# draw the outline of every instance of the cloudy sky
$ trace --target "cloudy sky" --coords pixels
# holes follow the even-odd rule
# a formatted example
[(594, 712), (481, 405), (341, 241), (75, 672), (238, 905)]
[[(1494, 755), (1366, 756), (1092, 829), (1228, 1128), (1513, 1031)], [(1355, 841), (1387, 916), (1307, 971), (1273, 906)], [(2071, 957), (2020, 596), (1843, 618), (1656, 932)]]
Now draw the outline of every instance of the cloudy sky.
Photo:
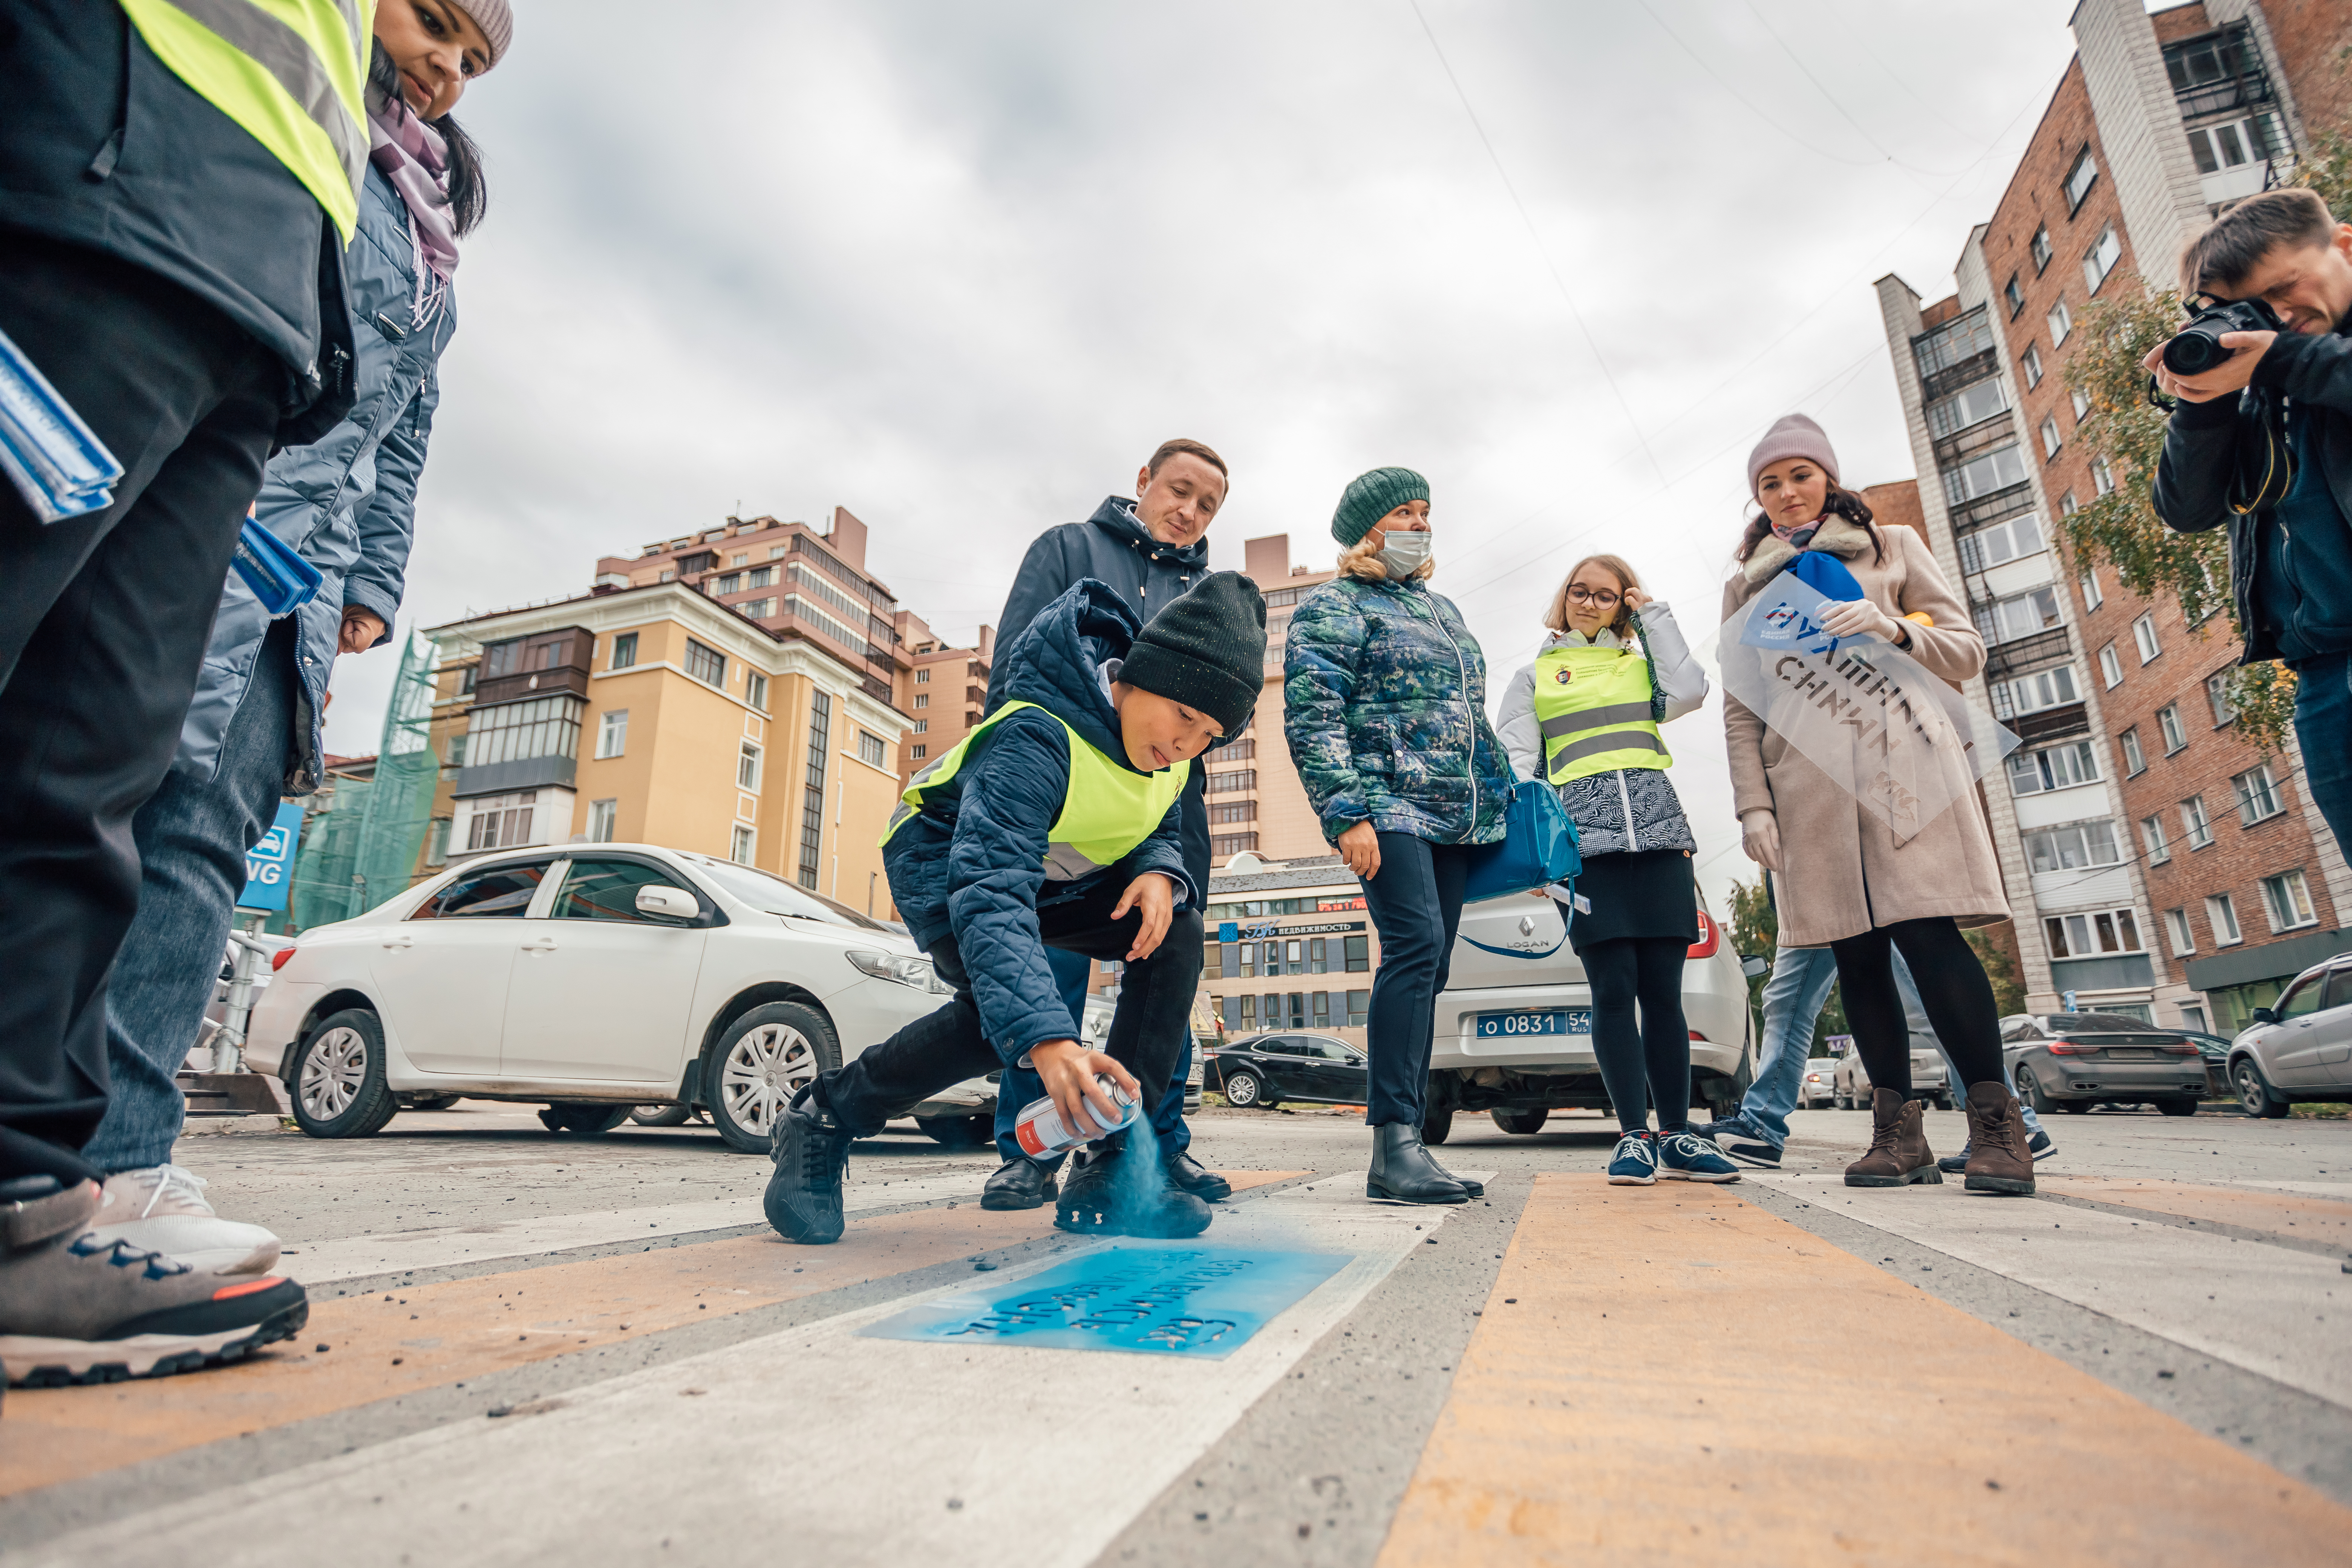
[[(1372, 465), (1411, 465), (1433, 481), (1440, 587), (1462, 605), (1501, 682), (1532, 650), (1543, 603), (1580, 552), (1623, 553), (1697, 636), (1708, 629), (1741, 518), (1745, 453), (1774, 416), (1802, 408), (1832, 431), (1849, 485), (1913, 475), (1871, 281), (1895, 270), (1929, 300), (1945, 294), (1968, 226), (1990, 212), (2074, 47), (2054, 0), (1647, 0), (1611, 6), (1423, 0), (1184, 4), (610, 4), (520, 0), (514, 51), (458, 108), (490, 160), (492, 216), (467, 245), (403, 626), (582, 592), (598, 557), (741, 514), (818, 521), (840, 502), (874, 528), (869, 566), (937, 629), (961, 641), (996, 614), (1025, 542), (1045, 525), (1083, 517), (1169, 435), (1208, 440), (1235, 471), (1212, 562), (1238, 568), (1245, 538), (1288, 532), (1296, 562), (1328, 563), (1328, 518), (1345, 481)], [(1712, 892), (1743, 873), (1713, 713), (1670, 731)], [(373, 752), (393, 655), (342, 661), (329, 745)]]

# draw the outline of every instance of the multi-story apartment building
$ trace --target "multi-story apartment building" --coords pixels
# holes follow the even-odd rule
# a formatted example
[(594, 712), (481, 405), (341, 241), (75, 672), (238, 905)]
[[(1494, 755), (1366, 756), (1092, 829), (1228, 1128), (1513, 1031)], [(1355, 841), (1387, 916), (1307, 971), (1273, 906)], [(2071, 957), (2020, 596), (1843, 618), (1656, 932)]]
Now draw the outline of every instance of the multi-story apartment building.
[(1298, 603), (1314, 587), (1332, 580), (1337, 571), (1292, 566), (1286, 533), (1245, 541), (1245, 573), (1263, 593), (1268, 607), (1265, 679), (1257, 707), (1241, 734), (1208, 754), (1208, 794), (1213, 862), (1222, 865), (1236, 853), (1254, 852), (1266, 859), (1285, 861), (1325, 855), (1329, 851), (1291, 762), (1284, 732), (1283, 668), (1286, 628)]
[(1364, 1045), (1371, 977), (1379, 960), (1379, 936), (1370, 922), (1360, 885), (1339, 857), (1327, 852), (1277, 866), (1245, 854), (1212, 878), (1201, 992), (1230, 1036), (1271, 1029), (1313, 1029)]
[(2081, 500), (2112, 490), (2123, 476), (2074, 433), (2089, 405), (2065, 380), (2080, 321), (2097, 301), (2169, 284), (2179, 246), (2219, 208), (2280, 179), (2304, 141), (2290, 82), (2261, 9), (2236, 0), (2209, 0), (2148, 15), (2131, 0), (2084, 0), (2073, 17), (2079, 47), (1990, 221), (1971, 232), (1956, 270), (1956, 294), (1927, 307), (1896, 277), (1876, 285), (1922, 484), (1922, 520), (1947, 573), (1962, 584), (1992, 652), (1976, 692), (2024, 742), (1985, 791), (2017, 922), (2029, 1005), (2117, 1009), (2186, 1026), (2229, 1029), (2333, 941), (2352, 890), (2340, 854), (2297, 783), (2299, 759), (2267, 757), (2236, 734), (2220, 694), (2238, 650), (2225, 621), (2191, 628), (2174, 600), (2141, 601), (2074, 559), (2059, 525)]
[(950, 646), (912, 612), (898, 610), (894, 622), (898, 656), (902, 667), (897, 678), (897, 708), (911, 716), (910, 726), (900, 741), (901, 782), (957, 745), (982, 716), (996, 638), (993, 627), (982, 625), (973, 647)]

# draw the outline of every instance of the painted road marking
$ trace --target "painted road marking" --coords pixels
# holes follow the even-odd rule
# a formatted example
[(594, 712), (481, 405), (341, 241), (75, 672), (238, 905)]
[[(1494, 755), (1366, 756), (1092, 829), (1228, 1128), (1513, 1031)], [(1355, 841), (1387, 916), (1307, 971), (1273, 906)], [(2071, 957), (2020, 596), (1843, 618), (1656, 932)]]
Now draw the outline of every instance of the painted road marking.
[(182, 1566), (189, 1539), (235, 1539), (239, 1564), (314, 1568), (320, 1548), (313, 1531), (253, 1528), (256, 1518), (359, 1521), (337, 1532), (335, 1556), (354, 1565), (504, 1563), (541, 1552), (640, 1562), (667, 1554), (679, 1563), (772, 1565), (776, 1560), (1079, 1568), (1091, 1561), (1446, 1218), (1445, 1211), (1369, 1205), (1356, 1174), (1354, 1192), (1295, 1188), (1222, 1212), (1212, 1232), (1222, 1246), (1280, 1249), (1301, 1229), (1356, 1259), (1223, 1361), (1086, 1354), (1007, 1346), (993, 1351), (860, 1337), (858, 1331), (905, 1306), (891, 1302), (641, 1371), (552, 1399), (529, 1418), (463, 1421), (93, 1528), (16, 1554), (25, 1563)]
[(2352, 1318), (2352, 1281), (2334, 1258), (2155, 1224), (2140, 1225), (2112, 1212), (1967, 1194), (1958, 1186), (1850, 1190), (1834, 1175), (1759, 1177), (1843, 1216), (1863, 1222), (2318, 1397), (2352, 1407), (2352, 1357), (2344, 1354), (2346, 1322)]
[(2037, 1184), (2044, 1193), (2275, 1234), (2303, 1241), (2352, 1247), (2352, 1196), (2329, 1198), (2159, 1180), (2040, 1173)]
[(1561, 1563), (1622, 1552), (1645, 1562), (1940, 1564), (2311, 1563), (2339, 1560), (2352, 1511), (1725, 1191), (1611, 1190), (1600, 1176), (1540, 1174), (1381, 1559), (1383, 1564)]

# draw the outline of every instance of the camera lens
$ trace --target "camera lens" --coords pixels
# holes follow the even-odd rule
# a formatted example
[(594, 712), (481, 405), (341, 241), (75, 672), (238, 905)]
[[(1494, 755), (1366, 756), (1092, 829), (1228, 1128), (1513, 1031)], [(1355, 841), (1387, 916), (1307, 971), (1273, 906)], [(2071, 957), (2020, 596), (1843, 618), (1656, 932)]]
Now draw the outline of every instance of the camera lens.
[(2231, 357), (2231, 352), (2221, 347), (2219, 337), (2221, 330), (2229, 330), (2200, 322), (2191, 325), (2168, 342), (2163, 352), (2163, 363), (2176, 375), (2196, 375), (2209, 371)]

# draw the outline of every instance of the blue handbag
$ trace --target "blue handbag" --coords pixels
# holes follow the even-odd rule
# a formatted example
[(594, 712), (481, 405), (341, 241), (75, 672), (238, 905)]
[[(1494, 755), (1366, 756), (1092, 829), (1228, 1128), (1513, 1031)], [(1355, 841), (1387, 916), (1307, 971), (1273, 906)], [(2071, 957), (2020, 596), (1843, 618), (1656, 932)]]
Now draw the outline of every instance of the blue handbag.
[(1550, 784), (1537, 780), (1518, 783), (1507, 816), (1507, 835), (1498, 844), (1478, 847), (1472, 858), (1465, 883), (1465, 903), (1475, 902), (1519, 894), (1560, 884), (1570, 884), (1582, 867), (1575, 826)]

